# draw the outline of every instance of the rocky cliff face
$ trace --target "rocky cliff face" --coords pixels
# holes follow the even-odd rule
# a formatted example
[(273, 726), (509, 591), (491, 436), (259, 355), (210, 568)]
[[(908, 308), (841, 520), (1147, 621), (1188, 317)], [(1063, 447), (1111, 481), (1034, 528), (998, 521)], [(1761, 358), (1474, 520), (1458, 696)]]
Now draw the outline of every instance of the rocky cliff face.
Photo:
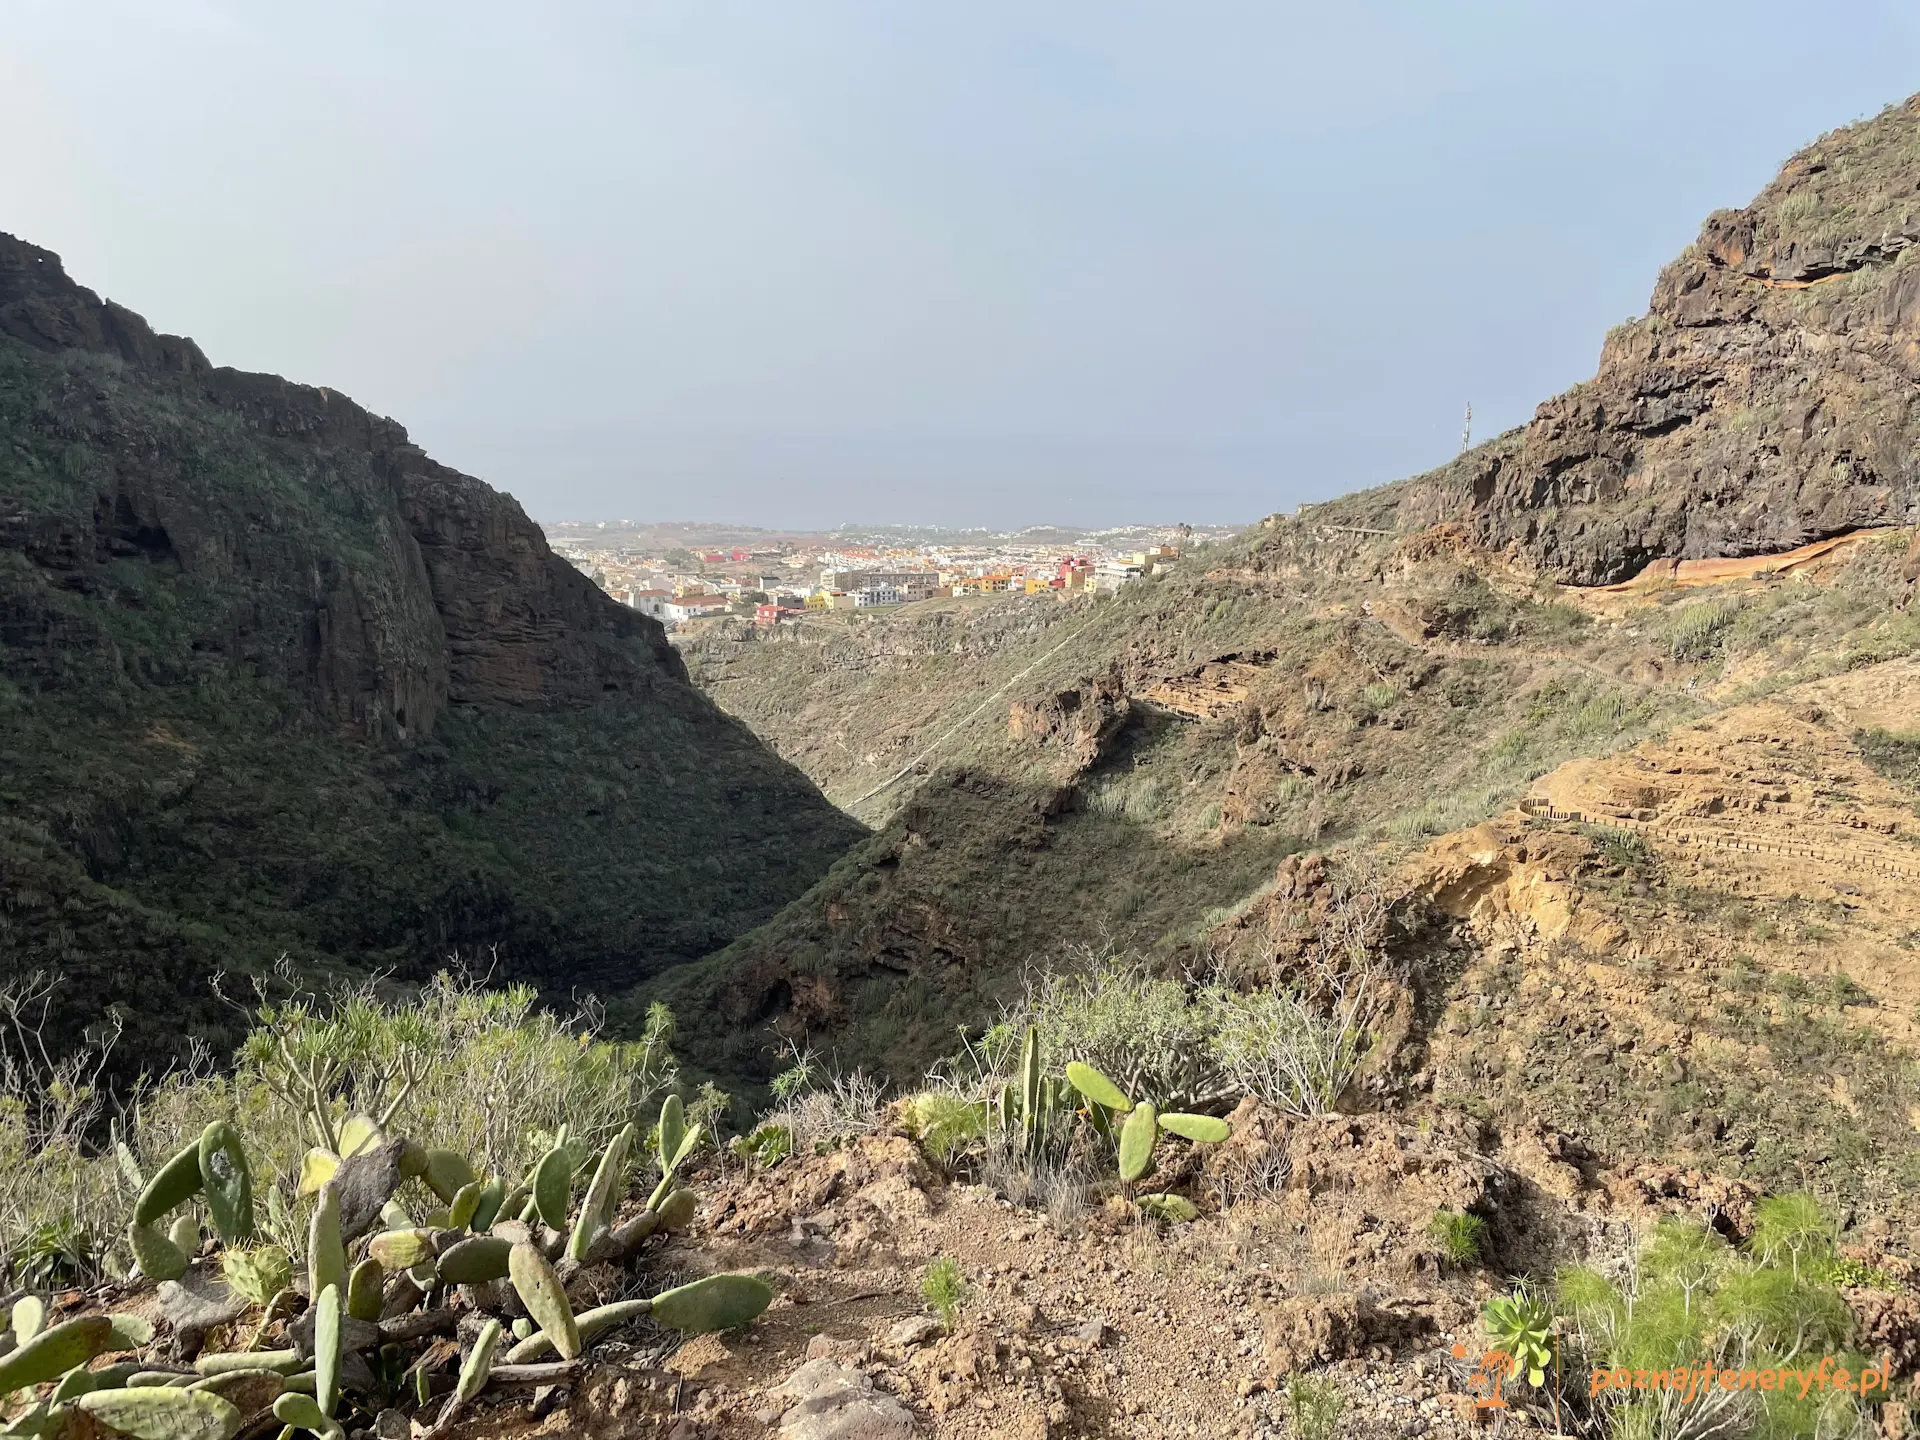
[(1920, 504), (1920, 420), (1915, 388), (1920, 369), (1920, 96), (1867, 122), (1827, 135), (1797, 154), (1747, 208), (1709, 216), (1697, 241), (1661, 273), (1647, 314), (1608, 335), (1595, 379), (1544, 403), (1526, 428), (1398, 489), (1396, 523), (1405, 529), (1465, 518), (1477, 537), (1564, 583), (1595, 584), (1627, 579), (1653, 559), (1748, 555), (1786, 549), (1856, 527), (1911, 523)]
[[(686, 677), (659, 624), (611, 601), (559, 556), (512, 498), (431, 460), (394, 421), (372, 416), (342, 395), (274, 377), (212, 368), (192, 340), (154, 334), (139, 316), (73, 283), (51, 253), (0, 234), (0, 333), (49, 356), (78, 349), (115, 361), (114, 373), (167, 382), (176, 400), (205, 407), (279, 452), (298, 451), (311, 480), (335, 492), (264, 497), (262, 508), (237, 514), (232, 490), (211, 484), (197, 457), (159, 444), (115, 410), (113, 389), (69, 385), (29, 423), (71, 446), (112, 448), (115, 464), (82, 466), (93, 491), (90, 507), (28, 508), (4, 519), (6, 543), (82, 594), (102, 594), (113, 562), (134, 555), (224, 587), (229, 653), (293, 682), (324, 714), (365, 735), (429, 733), (447, 704), (573, 705), (646, 690)], [(371, 566), (316, 552), (289, 509), (367, 525)]]
[(193, 341), (155, 334), (137, 315), (73, 283), (51, 253), (0, 235), (0, 753), (6, 971), (50, 969), (67, 975), (65, 1015), (75, 1023), (116, 1006), (136, 1030), (137, 1062), (164, 1056), (165, 1038), (142, 1032), (147, 1007), (212, 1023), (208, 971), (265, 966), (283, 952), (306, 964), (413, 970), (498, 942), (498, 969), (557, 989), (612, 989), (721, 945), (803, 891), (860, 832), (804, 779), (696, 693), (657, 623), (613, 602), (552, 551), (515, 500), (428, 458), (399, 427), (331, 391), (211, 366)]

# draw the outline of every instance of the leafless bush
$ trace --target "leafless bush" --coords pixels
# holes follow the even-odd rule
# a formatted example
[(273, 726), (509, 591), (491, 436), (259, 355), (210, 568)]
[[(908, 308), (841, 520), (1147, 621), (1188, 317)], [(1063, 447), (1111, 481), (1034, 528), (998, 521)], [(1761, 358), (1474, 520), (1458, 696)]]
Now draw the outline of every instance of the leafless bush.
[(110, 1232), (125, 1201), (126, 1180), (110, 1162), (101, 1161), (93, 1145), (107, 1102), (100, 1078), (121, 1028), (116, 1020), (93, 1031), (77, 1049), (59, 1054), (47, 1043), (46, 1032), (57, 978), (37, 972), (0, 985), (0, 1262), (16, 1272), (34, 1264), (69, 1282), (97, 1279), (101, 1238)]
[(793, 1134), (796, 1151), (834, 1149), (879, 1129), (885, 1108), (884, 1084), (859, 1069), (844, 1074), (824, 1073), (818, 1058), (809, 1051), (790, 1046), (793, 1065), (773, 1082), (778, 1105), (761, 1117), (761, 1125), (783, 1128)]
[(1093, 1190), (1093, 1177), (1088, 1158), (1084, 1153), (1031, 1155), (1023, 1148), (1017, 1136), (1003, 1129), (986, 1134), (978, 1170), (980, 1182), (1013, 1204), (1044, 1209), (1057, 1229), (1067, 1231), (1077, 1225), (1087, 1210)]
[(1275, 1199), (1288, 1188), (1292, 1175), (1291, 1156), (1283, 1146), (1274, 1146), (1254, 1153), (1236, 1155), (1232, 1164), (1213, 1179), (1212, 1186), (1217, 1208), (1223, 1211), (1242, 1201)]
[(58, 979), (39, 971), (0, 985), (0, 1094), (17, 1112), (29, 1142), (45, 1147), (79, 1142), (97, 1123), (103, 1114), (105, 1095), (98, 1082), (123, 1026), (116, 1016), (77, 1050), (56, 1057), (48, 1048), (45, 1036)]
[(1385, 1008), (1385, 992), (1371, 963), (1337, 970), (1319, 967), (1313, 987), (1296, 990), (1272, 988), (1245, 993), (1211, 986), (1200, 998), (1209, 1013), (1210, 1053), (1238, 1093), (1249, 1094), (1288, 1114), (1315, 1115), (1331, 1109), (1373, 1044), (1375, 1027)]

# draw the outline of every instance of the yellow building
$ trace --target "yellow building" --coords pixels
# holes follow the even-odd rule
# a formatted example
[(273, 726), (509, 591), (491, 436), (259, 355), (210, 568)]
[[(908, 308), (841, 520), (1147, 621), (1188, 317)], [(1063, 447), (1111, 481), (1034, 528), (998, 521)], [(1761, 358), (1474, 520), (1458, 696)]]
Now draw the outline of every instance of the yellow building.
[(822, 591), (816, 591), (807, 597), (805, 604), (807, 609), (812, 612), (823, 612), (833, 608), (833, 598), (830, 592)]

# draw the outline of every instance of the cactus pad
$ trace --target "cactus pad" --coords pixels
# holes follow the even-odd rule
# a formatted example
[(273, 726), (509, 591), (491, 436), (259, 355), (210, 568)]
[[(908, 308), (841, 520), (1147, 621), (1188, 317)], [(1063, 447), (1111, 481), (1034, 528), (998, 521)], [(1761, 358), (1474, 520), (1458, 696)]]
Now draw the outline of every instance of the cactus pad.
[(580, 1354), (581, 1342), (576, 1320), (564, 1289), (553, 1266), (537, 1248), (527, 1241), (512, 1245), (509, 1260), (509, 1273), (514, 1288), (529, 1313), (563, 1359), (574, 1359)]
[(494, 1353), (500, 1342), (504, 1328), (499, 1320), (493, 1319), (486, 1322), (476, 1338), (471, 1351), (460, 1370), (455, 1392), (456, 1403), (463, 1403), (471, 1399), (486, 1384)]
[(368, 1244), (368, 1255), (390, 1271), (410, 1269), (432, 1259), (435, 1255), (431, 1233), (424, 1228), (387, 1231), (373, 1237)]
[(614, 1190), (628, 1151), (636, 1135), (636, 1127), (630, 1122), (608, 1143), (580, 1207), (568, 1245), (568, 1257), (578, 1262), (584, 1262), (594, 1242), (607, 1227), (615, 1202)]
[(42, 1331), (45, 1320), (45, 1305), (39, 1298), (27, 1294), (16, 1301), (10, 1310), (10, 1330), (17, 1344), (31, 1340)]
[(161, 1386), (135, 1389), (102, 1389), (80, 1396), (73, 1403), (103, 1427), (136, 1440), (233, 1440), (244, 1418), (236, 1406), (219, 1395), (203, 1391)]
[(1126, 1111), (1132, 1109), (1132, 1103), (1113, 1081), (1092, 1067), (1079, 1062), (1069, 1062), (1065, 1068), (1066, 1078), (1073, 1088), (1089, 1101), (1114, 1111)]
[(0, 1398), (22, 1388), (51, 1381), (113, 1346), (114, 1328), (111, 1318), (103, 1314), (72, 1320), (42, 1331), (0, 1359)]
[(1157, 1132), (1157, 1112), (1151, 1102), (1143, 1101), (1133, 1108), (1122, 1128), (1119, 1146), (1119, 1173), (1122, 1180), (1130, 1182), (1139, 1180), (1151, 1169)]
[(773, 1300), (773, 1288), (757, 1276), (741, 1274), (712, 1275), (653, 1297), (651, 1315), (663, 1325), (691, 1334), (739, 1328), (760, 1315)]
[(571, 1206), (573, 1166), (571, 1154), (563, 1147), (555, 1145), (540, 1161), (533, 1176), (532, 1201), (539, 1219), (555, 1229), (564, 1229)]
[(448, 1228), (459, 1229), (470, 1226), (479, 1205), (482, 1192), (481, 1182), (475, 1181), (464, 1186), (455, 1194), (448, 1207)]
[(171, 1239), (150, 1225), (143, 1225), (136, 1222), (129, 1227), (128, 1240), (141, 1273), (157, 1281), (178, 1279), (188, 1268), (188, 1257)]
[(323, 1414), (331, 1417), (338, 1400), (342, 1348), (341, 1323), (343, 1306), (340, 1286), (331, 1284), (321, 1291), (315, 1301), (315, 1320), (313, 1336), (313, 1357), (316, 1381), (316, 1400)]
[(444, 1282), (456, 1284), (483, 1284), (508, 1275), (512, 1245), (507, 1239), (490, 1236), (475, 1236), (457, 1242), (438, 1257), (439, 1275)]
[(186, 1146), (157, 1171), (136, 1201), (133, 1216), (134, 1224), (150, 1225), (197, 1193), (201, 1185), (198, 1141)]
[(494, 1176), (482, 1186), (478, 1202), (469, 1221), (470, 1228), (477, 1234), (488, 1230), (500, 1213), (508, 1193), (506, 1179), (501, 1176)]
[(314, 1398), (290, 1389), (278, 1397), (272, 1407), (274, 1416), (285, 1425), (309, 1431), (317, 1436), (336, 1437), (341, 1434), (341, 1427), (323, 1412)]
[(698, 1197), (692, 1189), (682, 1188), (669, 1195), (658, 1210), (658, 1228), (664, 1232), (681, 1229), (691, 1222), (698, 1207)]
[(355, 1266), (349, 1275), (346, 1298), (347, 1313), (354, 1319), (377, 1323), (383, 1306), (383, 1290), (385, 1279), (385, 1268), (378, 1259), (368, 1257)]
[(670, 1168), (686, 1133), (685, 1107), (678, 1094), (671, 1094), (662, 1102), (657, 1137), (657, 1154), (663, 1173)]
[(1160, 1128), (1170, 1133), (1196, 1142), (1219, 1143), (1231, 1138), (1232, 1129), (1226, 1120), (1215, 1117), (1179, 1112), (1160, 1114), (1158, 1122)]
[(344, 1287), (347, 1276), (346, 1255), (340, 1232), (338, 1188), (330, 1182), (320, 1190), (318, 1202), (310, 1223), (308, 1252), (309, 1294), (317, 1297), (328, 1285)]
[(444, 1149), (430, 1149), (425, 1152), (426, 1165), (422, 1178), (440, 1200), (450, 1204), (459, 1191), (476, 1180), (471, 1166), (465, 1157), (455, 1151)]
[(207, 1126), (198, 1143), (198, 1162), (202, 1189), (216, 1228), (225, 1244), (237, 1244), (250, 1240), (255, 1229), (250, 1167), (238, 1131), (226, 1121), (217, 1121)]

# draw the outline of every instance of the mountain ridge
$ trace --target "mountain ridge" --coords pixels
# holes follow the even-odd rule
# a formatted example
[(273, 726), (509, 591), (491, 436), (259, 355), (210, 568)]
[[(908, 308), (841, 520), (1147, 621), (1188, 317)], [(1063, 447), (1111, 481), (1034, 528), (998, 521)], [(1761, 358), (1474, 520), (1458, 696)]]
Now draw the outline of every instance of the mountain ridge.
[(1831, 132), (1796, 153), (1748, 206), (1709, 215), (1697, 239), (1659, 273), (1646, 314), (1609, 332), (1594, 377), (1543, 403), (1527, 426), (1450, 464), (1403, 483), (1394, 509), (1398, 529), (1463, 522), (1477, 540), (1561, 583), (1587, 585), (1620, 582), (1655, 559), (1752, 555), (1788, 549), (1860, 527), (1912, 523), (1920, 500), (1920, 471), (1913, 457), (1920, 440), (1920, 249), (1920, 95), (1865, 122)]
[(9, 978), (40, 970), (66, 977), (58, 1024), (67, 1032), (112, 1011), (128, 1026), (127, 1065), (161, 1067), (193, 1031), (221, 1039), (236, 1018), (206, 986), (218, 970), (265, 975), (285, 953), (306, 978), (410, 977), (458, 955), (550, 990), (614, 990), (656, 967), (697, 958), (804, 890), (860, 832), (795, 771), (694, 691), (659, 625), (607, 597), (552, 550), (515, 500), (429, 458), (398, 425), (327, 389), (212, 366), (192, 340), (155, 334), (137, 314), (72, 282), (52, 253), (0, 236), (0, 751), (10, 778), (1, 812)]
[[(1905, 654), (1915, 645), (1914, 453), (1920, 344), (1920, 237), (1920, 97), (1805, 148), (1745, 210), (1718, 212), (1657, 281), (1649, 314), (1609, 335), (1597, 377), (1543, 403), (1530, 424), (1484, 442), (1432, 471), (1278, 516), (1080, 613), (1048, 602), (948, 602), (881, 616), (825, 617), (780, 636), (725, 626), (687, 645), (694, 676), (838, 796), (860, 795), (1032, 663), (1039, 668), (1007, 697), (1004, 727), (982, 719), (867, 816), (879, 830), (803, 900), (704, 965), (675, 973), (669, 990), (714, 1055), (750, 1067), (741, 1026), (769, 1018), (789, 1037), (902, 1073), (926, 1065), (1028, 968), (1108, 945), (1170, 972), (1204, 970), (1221, 953), (1235, 917), (1257, 912), (1291, 851), (1415, 846), (1501, 813), (1555, 766), (1699, 719), (1741, 692)], [(1662, 583), (1653, 563), (1711, 557), (1783, 558), (1734, 568), (1717, 588)], [(1817, 566), (1789, 563), (1806, 543), (1857, 536)], [(1617, 597), (1604, 587), (1645, 572), (1650, 580)]]

